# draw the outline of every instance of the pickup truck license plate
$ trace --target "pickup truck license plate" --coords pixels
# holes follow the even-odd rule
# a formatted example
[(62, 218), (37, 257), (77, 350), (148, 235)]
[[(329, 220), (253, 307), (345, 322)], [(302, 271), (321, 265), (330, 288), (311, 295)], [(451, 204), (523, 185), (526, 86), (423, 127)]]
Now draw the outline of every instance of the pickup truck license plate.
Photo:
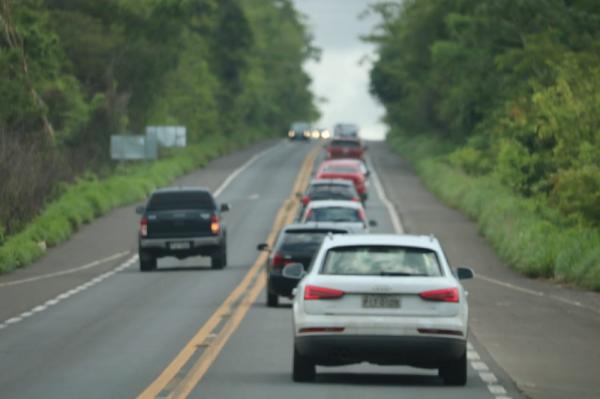
[(363, 308), (400, 308), (401, 305), (400, 296), (394, 295), (363, 295), (362, 300), (362, 304)]
[(169, 248), (172, 250), (183, 250), (190, 249), (191, 247), (190, 242), (170, 242), (169, 244)]

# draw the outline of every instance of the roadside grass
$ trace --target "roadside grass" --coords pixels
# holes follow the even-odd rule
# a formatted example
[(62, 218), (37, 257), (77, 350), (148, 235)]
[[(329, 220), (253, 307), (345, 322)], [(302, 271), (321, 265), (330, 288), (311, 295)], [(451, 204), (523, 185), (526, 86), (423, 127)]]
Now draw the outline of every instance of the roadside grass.
[(118, 167), (112, 175), (101, 179), (92, 174), (85, 175), (74, 183), (61, 187), (61, 195), (45, 207), (41, 213), (19, 233), (5, 238), (0, 248), (0, 273), (5, 273), (32, 263), (43, 255), (48, 247), (53, 247), (66, 240), (83, 225), (115, 208), (144, 199), (148, 193), (157, 187), (165, 185), (175, 178), (202, 166), (212, 159), (254, 141), (253, 136), (238, 141), (221, 136), (209, 136), (201, 142), (183, 149), (171, 151), (168, 158), (152, 162), (123, 164)]
[(395, 135), (388, 140), (394, 150), (409, 159), (427, 186), (437, 195), (449, 204), (464, 212), (478, 223), (480, 231), (494, 247), (501, 258), (516, 270), (530, 277), (550, 278), (600, 292), (600, 231), (591, 227), (576, 225), (568, 221), (557, 211), (548, 205), (539, 201), (518, 196), (495, 179), (493, 174), (481, 176), (471, 176), (447, 163), (447, 157), (453, 147), (427, 136), (416, 139)]

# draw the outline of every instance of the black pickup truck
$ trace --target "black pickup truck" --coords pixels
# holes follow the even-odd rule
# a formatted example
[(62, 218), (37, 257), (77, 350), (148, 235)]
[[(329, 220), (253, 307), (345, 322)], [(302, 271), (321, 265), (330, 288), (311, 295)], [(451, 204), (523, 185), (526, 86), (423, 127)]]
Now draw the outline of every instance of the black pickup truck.
[(145, 206), (140, 206), (135, 210), (141, 215), (139, 230), (139, 262), (141, 271), (156, 270), (158, 257), (173, 256), (179, 259), (199, 255), (211, 257), (211, 268), (220, 270), (226, 266), (227, 260), (226, 230), (221, 214), (229, 210), (228, 204), (222, 204), (218, 206), (211, 193), (205, 188), (185, 187), (158, 189), (151, 194)]

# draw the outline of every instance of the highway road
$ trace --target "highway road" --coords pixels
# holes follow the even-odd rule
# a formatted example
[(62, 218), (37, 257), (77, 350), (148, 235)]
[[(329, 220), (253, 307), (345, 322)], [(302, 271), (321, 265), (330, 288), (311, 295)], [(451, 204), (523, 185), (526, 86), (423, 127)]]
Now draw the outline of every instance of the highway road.
[(208, 258), (162, 259), (157, 272), (139, 273), (136, 254), (137, 216), (132, 205), (114, 211), (81, 229), (69, 242), (48, 251), (47, 256), (30, 267), (0, 277), (0, 398), (121, 398), (152, 397), (229, 398), (400, 398), (524, 398), (525, 394), (537, 398), (600, 397), (596, 381), (599, 361), (600, 303), (598, 295), (519, 277), (498, 260), (470, 220), (439, 202), (420, 183), (409, 167), (381, 143), (370, 143), (369, 158), (376, 172), (370, 181), (369, 217), (379, 222), (376, 232), (436, 233), (454, 265), (466, 264), (474, 268), (479, 277), (465, 283), (470, 295), (472, 317), (469, 356), (469, 380), (465, 387), (445, 387), (435, 372), (404, 367), (379, 367), (367, 365), (319, 369), (316, 383), (298, 384), (291, 381), (292, 334), (289, 301), (276, 310), (265, 307), (262, 265), (265, 255), (255, 251), (256, 244), (274, 236), (274, 229), (293, 217), (293, 194), (310, 176), (311, 161), (320, 157), (318, 145), (273, 140), (224, 157), (179, 180), (176, 184), (207, 186), (218, 193), (218, 201), (231, 203), (232, 211), (225, 216), (228, 229), (229, 265), (223, 270), (210, 270)]

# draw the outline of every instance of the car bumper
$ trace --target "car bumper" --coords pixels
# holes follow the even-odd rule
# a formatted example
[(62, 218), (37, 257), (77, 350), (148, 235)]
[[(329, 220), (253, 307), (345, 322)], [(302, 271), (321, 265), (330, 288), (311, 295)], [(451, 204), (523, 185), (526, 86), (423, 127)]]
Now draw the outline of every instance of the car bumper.
[[(204, 255), (210, 254), (220, 249), (224, 244), (224, 237), (220, 236), (210, 236), (206, 237), (194, 237), (172, 238), (139, 238), (139, 249), (149, 252), (157, 256), (181, 256)], [(174, 243), (189, 243), (189, 248), (185, 249), (172, 249), (171, 246)]]
[(299, 353), (309, 358), (317, 364), (327, 366), (343, 365), (364, 362), (383, 365), (406, 365), (425, 368), (438, 368), (449, 361), (457, 359), (466, 352), (466, 340), (461, 338), (408, 336), (358, 335), (346, 335), (332, 334), (330, 335), (318, 335), (296, 336), (295, 341), (295, 347)]

